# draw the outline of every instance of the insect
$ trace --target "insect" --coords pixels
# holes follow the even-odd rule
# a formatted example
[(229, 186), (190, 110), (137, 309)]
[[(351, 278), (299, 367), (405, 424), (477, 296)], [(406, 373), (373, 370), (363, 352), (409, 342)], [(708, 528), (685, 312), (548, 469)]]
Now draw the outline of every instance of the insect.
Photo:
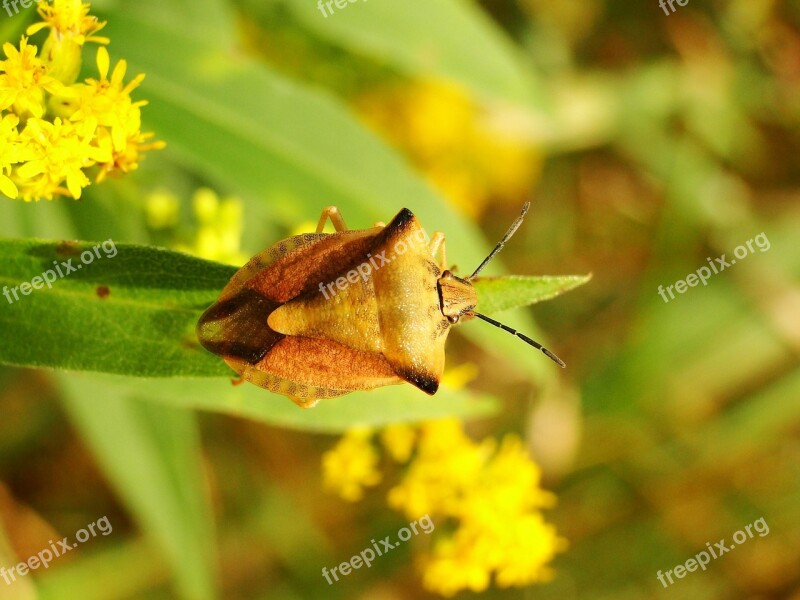
[[(336, 207), (325, 207), (315, 232), (289, 237), (254, 257), (232, 277), (216, 302), (199, 319), (196, 330), (201, 345), (225, 361), (242, 379), (288, 397), (302, 407), (312, 407), (321, 399), (406, 382), (433, 396), (438, 389), (445, 363), (445, 342), (452, 325), (477, 317), (519, 337), (563, 367), (565, 363), (533, 339), (476, 311), (477, 295), (472, 282), (517, 230), (530, 206), (526, 202), (522, 212), (493, 250), (467, 279), (458, 277), (447, 268), (444, 233), (437, 232), (429, 239), (413, 213), (404, 207), (388, 224), (378, 223), (370, 229), (349, 230)], [(321, 233), (329, 218), (337, 233)]]

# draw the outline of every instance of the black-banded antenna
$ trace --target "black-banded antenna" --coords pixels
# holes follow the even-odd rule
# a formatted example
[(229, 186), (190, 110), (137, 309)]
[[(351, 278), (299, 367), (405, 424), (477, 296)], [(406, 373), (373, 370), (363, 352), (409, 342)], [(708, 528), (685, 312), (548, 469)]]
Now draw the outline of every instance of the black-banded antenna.
[(562, 368), (566, 367), (565, 362), (539, 343), (529, 337), (502, 323), (472, 310), (471, 314), (522, 339), (523, 341), (540, 350), (547, 356)]
[[(472, 311), (470, 314), (479, 318), (518, 337), (530, 345), (542, 351), (546, 356), (552, 360), (562, 368), (566, 367), (565, 362), (539, 343), (527, 336), (508, 326), (482, 314)], [(526, 202), (523, 207), (520, 215), (512, 224), (501, 240), (467, 280), (473, 279), (482, 271), (495, 255), (496, 256), (521, 225), (530, 206), (530, 202)]]
[(525, 216), (530, 206), (530, 202), (526, 202), (523, 207), (520, 215), (514, 222), (500, 241), (491, 252), (483, 261), (474, 272), (467, 280), (470, 280), (477, 276), (479, 272), (481, 272), (494, 256), (500, 252), (506, 243), (511, 238), (522, 223)]

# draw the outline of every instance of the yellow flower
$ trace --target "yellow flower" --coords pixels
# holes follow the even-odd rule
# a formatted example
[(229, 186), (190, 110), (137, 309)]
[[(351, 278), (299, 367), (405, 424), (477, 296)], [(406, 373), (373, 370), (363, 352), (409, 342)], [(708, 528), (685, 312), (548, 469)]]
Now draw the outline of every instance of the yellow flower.
[(473, 363), (462, 363), (460, 365), (446, 369), (442, 376), (441, 385), (453, 389), (461, 389), (465, 388), (467, 384), (476, 379), (479, 373), (478, 367)]
[(221, 201), (211, 189), (201, 188), (194, 193), (193, 200), (193, 207), (199, 223), (199, 228), (195, 242), (191, 246), (178, 244), (178, 249), (210, 260), (214, 260), (237, 266), (243, 265), (249, 258), (241, 252), (240, 244), (243, 227), (243, 214), (241, 201), (236, 198), (228, 198)]
[(95, 118), (98, 124), (111, 130), (112, 151), (117, 152), (124, 150), (129, 135), (138, 133), (140, 126), (140, 114), (139, 107), (145, 105), (144, 101), (132, 102), (130, 95), (131, 91), (138, 87), (144, 78), (143, 74), (136, 75), (127, 85), (122, 85), (128, 64), (124, 60), (120, 60), (115, 67), (110, 80), (107, 78), (110, 64), (109, 54), (104, 46), (98, 48), (96, 58), (100, 79), (88, 78), (85, 83), (75, 86), (78, 92), (78, 109), (70, 118), (74, 121)]
[(403, 511), (411, 519), (430, 513), (456, 515), (465, 490), (473, 489), (493, 444), (493, 440), (487, 440), (482, 444), (476, 444), (466, 436), (457, 419), (444, 419), (424, 423), (421, 428), (416, 457), (402, 482), (389, 492), (388, 501), (393, 508)]
[(211, 190), (207, 188), (200, 188), (195, 193), (192, 200), (195, 213), (201, 226), (215, 225), (219, 214), (219, 200), (216, 194)]
[(24, 130), (20, 136), (21, 155), (25, 157), (26, 162), (17, 169), (17, 182), (20, 188), (22, 197), (27, 201), (43, 198), (50, 199), (59, 194), (68, 194), (75, 198), (80, 198), (82, 188), (90, 184), (82, 169), (90, 166), (97, 161), (108, 160), (102, 151), (91, 144), (96, 127), (95, 123), (90, 120), (76, 124), (56, 118), (53, 123), (38, 119), (29, 119)]
[(95, 17), (89, 14), (89, 4), (85, 4), (78, 0), (46, 0), (39, 5), (38, 12), (43, 21), (32, 25), (27, 30), (27, 34), (31, 35), (43, 29), (51, 29), (50, 34), (44, 44), (42, 56), (47, 65), (51, 75), (66, 84), (71, 84), (76, 80), (80, 70), (82, 46), (87, 42), (109, 44), (108, 38), (93, 35), (105, 26), (105, 22), (101, 22)]
[(504, 515), (508, 516), (522, 514), (530, 509), (553, 506), (555, 499), (552, 495), (539, 489), (541, 474), (536, 464), (531, 461), (519, 438), (509, 434), (503, 440), (498, 450), (485, 465), (482, 471), (479, 483), (484, 492), (480, 494), (465, 496), (460, 509), (461, 516), (479, 524), (488, 526)]
[(474, 218), (493, 200), (517, 202), (529, 192), (539, 171), (541, 156), (528, 140), (521, 138), (517, 128), (498, 124), (514, 120), (507, 109), (479, 105), (466, 91), (454, 85), (436, 81), (420, 81), (401, 87), (369, 92), (357, 100), (358, 107), (365, 120), (407, 154), (423, 173), (445, 197)]
[(42, 117), (45, 109), (44, 98), (45, 90), (53, 94), (69, 92), (57, 80), (46, 74), (46, 68), (44, 64), (36, 55), (38, 50), (36, 46), (28, 45), (27, 38), (22, 37), (19, 50), (10, 43), (4, 43), (3, 48), (7, 60), (0, 61), (0, 110), (11, 108), (20, 117), (31, 115), (38, 118)]
[(498, 540), (503, 550), (502, 555), (497, 557), (494, 564), (496, 582), (499, 587), (523, 587), (537, 582), (551, 580), (553, 571), (546, 565), (555, 557), (555, 554), (566, 549), (566, 540), (558, 536), (554, 527), (546, 523), (540, 514), (525, 514), (516, 517), (511, 525), (503, 529), (504, 535)]
[(44, 44), (42, 56), (50, 71), (51, 75), (63, 83), (70, 84), (76, 80), (81, 67), (81, 51), (85, 42), (95, 42), (99, 44), (108, 44), (108, 38), (94, 35), (105, 26), (105, 22), (98, 21), (96, 17), (89, 14), (89, 5), (77, 0), (46, 0), (39, 4), (39, 15), (42, 19), (42, 23), (35, 23), (28, 28), (27, 34), (31, 35), (43, 29), (50, 29), (50, 34)]
[[(78, 199), (89, 182), (87, 170), (97, 164), (97, 182), (112, 174), (127, 173), (137, 168), (143, 152), (164, 147), (164, 142), (150, 141), (153, 134), (141, 132), (141, 107), (147, 102), (131, 100), (130, 94), (142, 81), (143, 75), (136, 76), (127, 84), (123, 83), (127, 64), (120, 60), (109, 77), (109, 54), (102, 46), (96, 55), (100, 79), (88, 79), (85, 83), (73, 85), (80, 68), (82, 47), (86, 41), (108, 43), (107, 39), (93, 35), (105, 25), (89, 14), (89, 5), (76, 0), (45, 0), (38, 9), (44, 21), (29, 27), (29, 35), (48, 27), (51, 31), (41, 51), (23, 36), (18, 49), (7, 42), (3, 47), (7, 59), (0, 61), (0, 116), (4, 117), (0, 134), (3, 144), (0, 154), (0, 192), (12, 198), (21, 197), (27, 201), (64, 195)], [(20, 122), (25, 124), (24, 130), (16, 131)], [(2, 116), (4, 109), (15, 114)]]
[(144, 80), (144, 75), (137, 75), (125, 86), (124, 79), (127, 67), (126, 61), (120, 59), (108, 80), (110, 61), (107, 50), (102, 46), (97, 51), (96, 60), (100, 79), (87, 79), (85, 84), (73, 86), (77, 96), (76, 109), (70, 116), (70, 120), (75, 121), (94, 119), (100, 126), (97, 134), (96, 145), (112, 158), (101, 163), (97, 179), (99, 183), (108, 175), (116, 172), (127, 173), (136, 169), (142, 152), (162, 148), (166, 145), (161, 141), (153, 142), (148, 141), (154, 134), (140, 132), (141, 122), (140, 107), (146, 105), (145, 101), (133, 102), (129, 94)]
[[(520, 439), (512, 435), (506, 436), (499, 445), (491, 438), (477, 442), (466, 435), (460, 422), (453, 418), (422, 423), (416, 435), (407, 425), (392, 425), (380, 434), (385, 448), (399, 461), (410, 460), (407, 472), (400, 483), (389, 491), (388, 504), (413, 519), (426, 514), (451, 526), (440, 529), (431, 551), (421, 557), (424, 587), (430, 591), (449, 597), (462, 590), (480, 592), (489, 588), (493, 577), (498, 587), (520, 587), (547, 580), (551, 575), (548, 564), (556, 554), (565, 548), (565, 542), (543, 518), (539, 509), (553, 504), (554, 496), (540, 488), (540, 471), (528, 455)], [(354, 463), (361, 477), (368, 471), (375, 481), (380, 476), (373, 471), (377, 460), (365, 434), (354, 432), (345, 436), (334, 451), (336, 456), (343, 456), (335, 466), (327, 453), (322, 460), (327, 480), (331, 471), (340, 474), (330, 485), (347, 486), (352, 500), (364, 495), (359, 476), (341, 476), (345, 469), (337, 468), (339, 463)]]
[(423, 578), (424, 587), (430, 591), (449, 597), (462, 590), (466, 589), (476, 592), (486, 591), (490, 583), (490, 572), (481, 559), (467, 542), (466, 536), (458, 534), (454, 537), (449, 537), (438, 540), (436, 544), (433, 556), (426, 557)]
[(554, 557), (556, 553), (564, 549), (564, 541), (558, 537), (553, 527), (546, 524), (540, 514), (498, 515), (490, 528), (464, 520), (451, 538), (440, 539), (429, 556), (425, 557), (423, 583), (427, 590), (449, 597), (464, 588), (478, 593), (487, 589), (493, 573), (498, 587), (521, 587), (548, 580), (553, 575), (547, 565)]
[(394, 424), (388, 426), (382, 430), (380, 434), (381, 440), (385, 448), (396, 462), (403, 463), (408, 461), (414, 448), (416, 440), (416, 433), (413, 427), (405, 424)]
[(17, 128), (19, 121), (18, 116), (9, 114), (3, 115), (0, 121), (0, 192), (10, 198), (16, 198), (19, 193), (17, 187), (8, 175), (11, 171), (13, 164), (19, 161), (18, 145), (19, 134)]
[(371, 443), (371, 431), (363, 429), (354, 429), (347, 432), (339, 441), (333, 449), (324, 453), (322, 459), (324, 486), (328, 489), (334, 491), (344, 499), (352, 502), (360, 500), (363, 496), (363, 488), (376, 485), (381, 481), (381, 475), (377, 468), (379, 457)]
[(166, 191), (160, 190), (150, 194), (146, 199), (145, 208), (145, 214), (147, 225), (154, 229), (163, 229), (174, 227), (178, 222), (180, 207), (180, 201), (175, 195)]
[(101, 182), (109, 175), (114, 176), (121, 174), (126, 174), (137, 169), (143, 153), (148, 151), (162, 149), (167, 145), (162, 141), (148, 141), (155, 135), (151, 132), (145, 133), (137, 132), (129, 135), (123, 148), (119, 151), (114, 150), (111, 135), (107, 129), (100, 127), (98, 131), (95, 142), (105, 155), (110, 156), (107, 160), (98, 162), (99, 170), (96, 180), (97, 184)]
[(67, 38), (81, 45), (88, 41), (104, 44), (110, 43), (108, 38), (93, 35), (105, 26), (106, 22), (100, 22), (95, 16), (89, 15), (90, 5), (79, 0), (46, 0), (39, 3), (38, 12), (42, 19), (42, 22), (31, 25), (26, 32), (29, 36), (45, 28), (50, 28), (52, 37)]

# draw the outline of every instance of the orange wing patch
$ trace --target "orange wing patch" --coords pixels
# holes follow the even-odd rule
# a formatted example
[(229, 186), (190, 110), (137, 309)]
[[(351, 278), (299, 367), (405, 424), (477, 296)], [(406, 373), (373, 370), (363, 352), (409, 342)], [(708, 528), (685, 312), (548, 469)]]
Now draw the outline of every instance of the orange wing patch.
[(318, 234), (323, 237), (303, 245), (295, 251), (286, 254), (259, 271), (245, 282), (243, 286), (257, 291), (269, 298), (282, 304), (299, 296), (314, 290), (318, 292), (320, 283), (326, 284), (340, 276), (341, 272), (350, 268), (351, 263), (358, 264), (366, 254), (380, 228), (344, 232), (333, 234)]
[(393, 384), (400, 384), (403, 380), (396, 375), (392, 368), (382, 356), (354, 350), (336, 342), (329, 340), (291, 336), (281, 339), (262, 360), (254, 365), (238, 359), (226, 358), (226, 362), (246, 380), (274, 392), (290, 396), (299, 406), (312, 407), (319, 399), (339, 396), (353, 391), (370, 389)]

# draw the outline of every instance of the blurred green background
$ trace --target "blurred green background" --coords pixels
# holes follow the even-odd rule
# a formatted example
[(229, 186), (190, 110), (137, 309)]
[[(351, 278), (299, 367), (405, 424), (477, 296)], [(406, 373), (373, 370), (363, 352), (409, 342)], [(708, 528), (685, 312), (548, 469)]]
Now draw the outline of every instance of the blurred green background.
[[(554, 562), (554, 580), (531, 588), (487, 591), (486, 598), (565, 599), (685, 598), (689, 599), (800, 598), (800, 255), (797, 244), (800, 216), (800, 4), (775, 0), (693, 1), (667, 15), (656, 2), (623, 3), (600, 0), (357, 1), (325, 18), (311, 0), (181, 0), (101, 1), (91, 6), (108, 24), (109, 52), (147, 78), (133, 97), (147, 99), (143, 126), (168, 143), (129, 177), (91, 186), (80, 201), (0, 202), (0, 235), (7, 238), (106, 240), (175, 247), (234, 264), (315, 222), (324, 205), (338, 205), (351, 228), (364, 228), (408, 206), (427, 230), (447, 233), (448, 259), (469, 273), (530, 198), (532, 214), (490, 270), (522, 274), (593, 274), (593, 282), (549, 303), (503, 315), (503, 321), (543, 340), (568, 363), (564, 373), (507, 335), (475, 322), (462, 326), (448, 342), (448, 365), (471, 365), (477, 376), (430, 399), (406, 385), (331, 401), (308, 413), (257, 388), (233, 390), (226, 379), (153, 380), (0, 367), (0, 562), (11, 565), (107, 514), (115, 529), (11, 587), (0, 582), (0, 598), (427, 599), (413, 568), (413, 543), (331, 587), (320, 576), (320, 566), (336, 564), (407, 523), (374, 492), (357, 505), (323, 492), (319, 458), (349, 426), (459, 415), (475, 438), (521, 432), (558, 503), (545, 516), (570, 543)], [(771, 530), (664, 590), (655, 577), (761, 517)], [(772, 244), (666, 304), (657, 292), (763, 231)], [(238, 199), (230, 225), (235, 243), (215, 241), (213, 219), (203, 221), (196, 190), (205, 188)], [(33, 7), (16, 17), (0, 16), (0, 39), (14, 43), (35, 18)], [(94, 73), (90, 52), (84, 53), (84, 71)]]

